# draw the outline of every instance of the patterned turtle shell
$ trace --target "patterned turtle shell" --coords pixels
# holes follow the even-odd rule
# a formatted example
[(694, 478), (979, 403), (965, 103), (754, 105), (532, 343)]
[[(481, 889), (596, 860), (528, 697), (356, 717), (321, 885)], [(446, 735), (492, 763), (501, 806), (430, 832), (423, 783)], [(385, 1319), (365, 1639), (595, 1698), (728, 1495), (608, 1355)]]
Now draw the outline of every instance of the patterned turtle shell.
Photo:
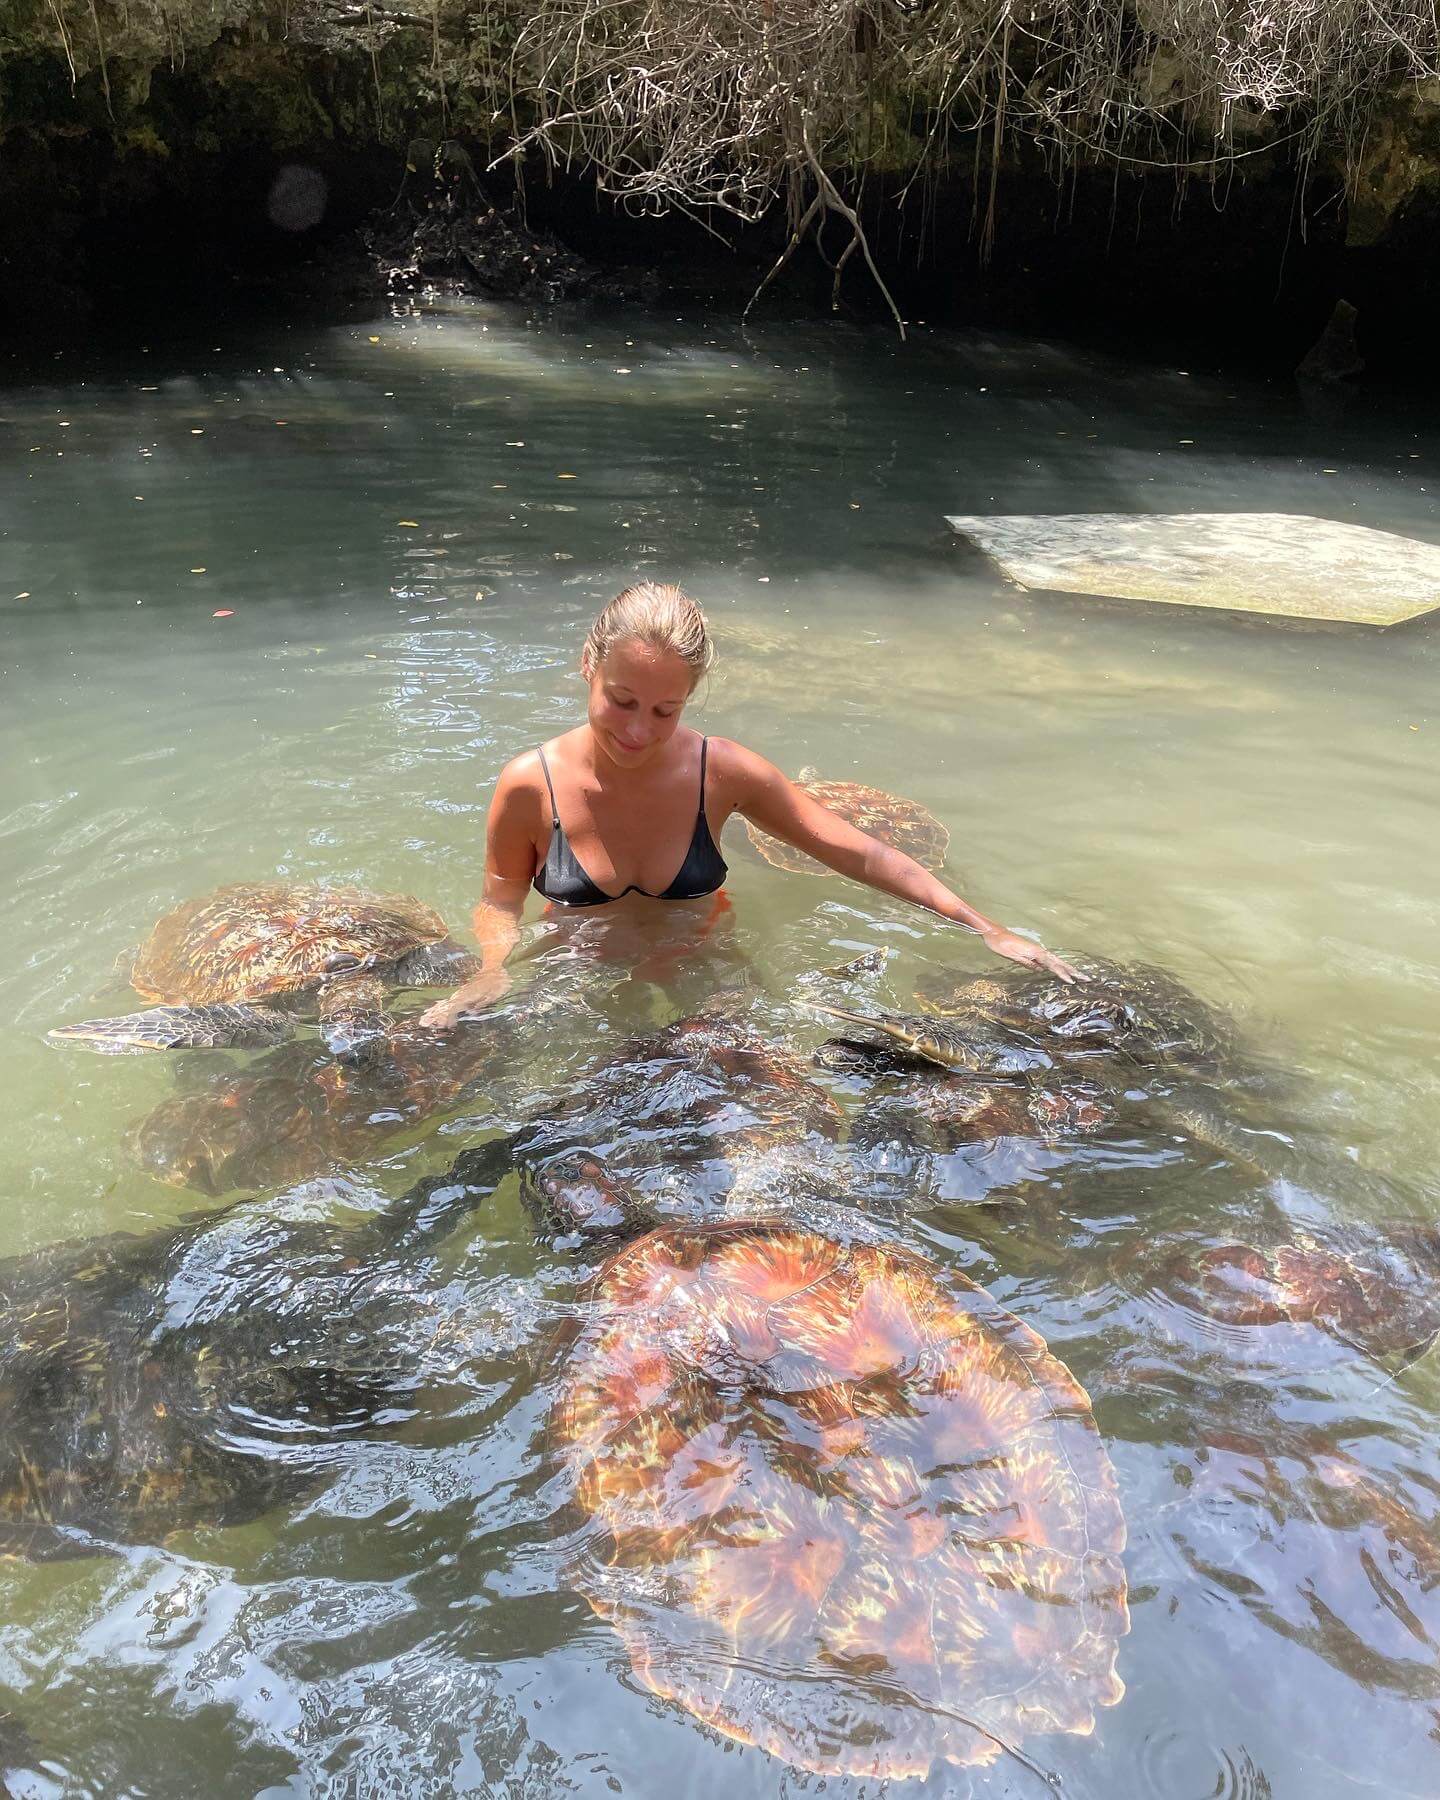
[[(813, 768), (802, 769), (794, 784), (807, 795), (860, 830), (888, 846), (897, 848), (931, 871), (938, 870), (944, 862), (949, 843), (949, 831), (921, 804), (868, 785), (853, 782), (821, 780)], [(814, 858), (747, 822), (747, 830), (754, 845), (769, 862), (788, 871), (825, 875), (834, 873)]]
[(412, 896), (377, 895), (359, 889), (286, 883), (234, 884), (183, 904), (159, 919), (130, 972), (133, 987), (144, 999), (170, 1004), (211, 1004), (264, 999), (301, 992), (335, 976), (394, 962), (409, 952), (446, 939), (446, 924), (432, 908)]
[(1179, 1251), (1168, 1260), (1162, 1290), (1193, 1310), (1222, 1324), (1246, 1327), (1310, 1324), (1371, 1357), (1421, 1355), (1440, 1335), (1440, 1230), (1392, 1220), (1367, 1230), (1337, 1227), (1298, 1234), (1292, 1241), (1266, 1246), (1230, 1242)]
[(986, 1765), (1032, 1732), (1090, 1732), (1097, 1708), (1118, 1702), (1117, 1642), (1128, 1628), (1122, 1522), (1114, 1475), (1082, 1388), (1038, 1336), (972, 1283), (888, 1244), (845, 1244), (786, 1223), (661, 1228), (629, 1244), (602, 1270), (551, 1424), (581, 1504), (602, 1529), (575, 1584), (619, 1633), (639, 1681), (731, 1739), (758, 1745), (800, 1770), (877, 1777), (923, 1776), (935, 1762)]

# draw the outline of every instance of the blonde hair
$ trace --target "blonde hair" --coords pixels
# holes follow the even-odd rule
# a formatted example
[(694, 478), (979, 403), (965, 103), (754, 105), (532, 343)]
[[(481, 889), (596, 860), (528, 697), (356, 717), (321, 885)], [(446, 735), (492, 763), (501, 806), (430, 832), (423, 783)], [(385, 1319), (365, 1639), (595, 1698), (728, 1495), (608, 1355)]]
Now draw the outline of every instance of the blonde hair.
[(591, 677), (618, 643), (635, 640), (680, 658), (691, 670), (691, 692), (714, 662), (715, 650), (703, 609), (676, 584), (644, 581), (628, 586), (605, 606), (591, 627), (582, 652), (582, 670)]

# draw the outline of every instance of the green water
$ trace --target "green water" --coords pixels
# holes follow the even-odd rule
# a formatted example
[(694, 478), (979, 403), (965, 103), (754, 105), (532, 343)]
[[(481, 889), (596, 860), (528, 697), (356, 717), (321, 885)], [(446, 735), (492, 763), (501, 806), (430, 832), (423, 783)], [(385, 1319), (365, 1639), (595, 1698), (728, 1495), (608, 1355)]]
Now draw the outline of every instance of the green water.
[[(694, 722), (757, 747), (783, 767), (869, 781), (924, 802), (951, 831), (950, 878), (977, 905), (1063, 951), (1159, 963), (1241, 1020), (1249, 1042), (1283, 1073), (1268, 1122), (1331, 1174), (1254, 1185), (1254, 1208), (1363, 1223), (1433, 1216), (1439, 1135), (1435, 627), (1377, 636), (1016, 594), (948, 541), (944, 512), (1233, 509), (1311, 512), (1436, 539), (1437, 437), (1399, 400), (1313, 417), (1290, 390), (1091, 360), (1051, 346), (813, 327), (746, 332), (696, 316), (535, 315), (478, 307), (201, 344), (19, 379), (0, 392), (0, 1178), (0, 1254), (110, 1230), (166, 1227), (206, 1203), (137, 1167), (128, 1132), (181, 1084), (203, 1087), (243, 1059), (98, 1058), (45, 1042), (47, 1026), (126, 1005), (112, 966), (168, 905), (232, 879), (285, 876), (420, 893), (461, 926), (480, 888), (486, 796), (501, 764), (579, 717), (578, 645), (598, 605), (638, 571), (683, 580), (709, 607), (722, 656)], [(294, 1511), (94, 1560), (0, 1564), (0, 1700), (30, 1735), (10, 1785), (21, 1795), (866, 1793), (866, 1783), (793, 1774), (641, 1692), (612, 1633), (565, 1584), (566, 1530), (542, 1451), (546, 1392), (524, 1347), (584, 1261), (542, 1248), (508, 1188), (463, 1249), (463, 1275), (495, 1305), (495, 1347), (413, 1441), (369, 1447)], [(1116, 1251), (1155, 1235), (1245, 1225), (1242, 1193), (1213, 1154), (1108, 1134), (998, 1209), (918, 1202), (902, 1235), (981, 1280), (1048, 1340), (1090, 1390), (1122, 1484), (1133, 1625), (1119, 1661), (1129, 1692), (1088, 1737), (1035, 1738), (1026, 1748), (1080, 1795), (1429, 1795), (1440, 1789), (1440, 1606), (1392, 1533), (1318, 1495), (1307, 1442), (1338, 1442), (1438, 1538), (1440, 1378), (1426, 1361), (1389, 1384), (1321, 1338), (1266, 1348), (1183, 1332)], [(895, 951), (877, 994), (900, 1003), (926, 968), (983, 969), (976, 941), (849, 884), (778, 873), (747, 854), (738, 825), (727, 834), (734, 913), (715, 968), (745, 959), (781, 1005), (803, 973), (877, 945)], [(482, 1083), (430, 1120), (371, 1138), (331, 1193), (369, 1205), (446, 1166), (498, 1104)], [(584, 1020), (553, 1019), (506, 1078), (539, 1087), (675, 1002), (610, 960)], [(983, 1794), (1043, 1791), (1005, 1762), (972, 1778)], [(964, 1793), (971, 1776), (939, 1772), (908, 1792)]]

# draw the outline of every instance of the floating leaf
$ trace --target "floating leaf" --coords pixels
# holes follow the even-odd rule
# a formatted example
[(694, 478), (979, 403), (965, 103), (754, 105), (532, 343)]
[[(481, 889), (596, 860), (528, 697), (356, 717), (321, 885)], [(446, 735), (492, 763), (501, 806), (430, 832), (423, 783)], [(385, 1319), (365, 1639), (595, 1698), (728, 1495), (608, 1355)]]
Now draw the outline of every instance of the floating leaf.
[(560, 480), (570, 480), (577, 479), (576, 474), (565, 472), (559, 472), (556, 478)]
[(190, 572), (193, 574), (202, 574), (207, 572), (206, 566), (197, 566), (191, 568)]
[(212, 613), (212, 618), (227, 618), (233, 616), (233, 609), (218, 609)]
[(418, 528), (419, 522), (409, 519), (404, 519), (397, 521), (398, 526), (406, 528)]

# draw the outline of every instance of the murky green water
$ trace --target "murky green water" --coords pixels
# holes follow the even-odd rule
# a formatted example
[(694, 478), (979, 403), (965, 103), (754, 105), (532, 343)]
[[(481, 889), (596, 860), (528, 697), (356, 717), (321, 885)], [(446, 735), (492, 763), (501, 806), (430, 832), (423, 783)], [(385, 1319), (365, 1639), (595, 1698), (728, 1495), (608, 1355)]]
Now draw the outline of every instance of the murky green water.
[[(578, 717), (577, 647), (596, 606), (638, 569), (683, 579), (710, 607), (723, 657), (696, 721), (775, 758), (908, 793), (951, 829), (950, 871), (968, 898), (1063, 950), (1159, 963), (1240, 1018), (1277, 1077), (1258, 1120), (1304, 1148), (1289, 1175), (1264, 1181), (1201, 1144), (1114, 1129), (1069, 1152), (971, 1176), (984, 1209), (921, 1196), (901, 1235), (980, 1280), (1047, 1339), (1089, 1389), (1122, 1483), (1133, 1625), (1119, 1661), (1129, 1692), (1088, 1737), (1035, 1738), (1026, 1747), (1079, 1795), (1430, 1795), (1440, 1788), (1440, 1375), (1424, 1360), (1392, 1382), (1317, 1331), (1217, 1332), (1134, 1272), (1151, 1242), (1231, 1236), (1262, 1215), (1369, 1223), (1434, 1216), (1440, 1094), (1434, 627), (1380, 637), (1016, 595), (948, 543), (944, 511), (1305, 510), (1435, 538), (1436, 436), (1398, 404), (1315, 418), (1289, 392), (1090, 361), (1051, 347), (799, 328), (748, 334), (697, 318), (533, 317), (479, 308), (134, 357), (0, 393), (0, 922), (1, 1254), (107, 1230), (164, 1228), (206, 1202), (138, 1166), (129, 1132), (168, 1097), (229, 1079), (245, 1059), (98, 1059), (45, 1043), (49, 1024), (124, 1006), (111, 966), (165, 906), (231, 879), (285, 875), (420, 893), (462, 925), (480, 885), (485, 797), (502, 762)], [(509, 1186), (455, 1252), (453, 1275), (493, 1322), (490, 1345), (396, 1441), (354, 1447), (314, 1497), (246, 1524), (91, 1560), (0, 1564), (0, 1699), (29, 1733), (10, 1784), (22, 1795), (856, 1793), (718, 1740), (639, 1689), (611, 1632), (565, 1583), (574, 1530), (543, 1454), (547, 1387), (526, 1351), (583, 1273), (584, 1257), (542, 1249)], [(732, 923), (713, 968), (747, 960), (780, 1004), (805, 971), (881, 944), (894, 950), (879, 996), (903, 1002), (926, 967), (982, 968), (975, 942), (859, 889), (769, 870), (730, 832)], [(703, 958), (673, 993), (600, 961), (584, 1018), (551, 1017), (492, 1081), (460, 1082), (435, 1117), (371, 1129), (323, 1203), (373, 1206), (442, 1168), (510, 1103), (705, 989)], [(1042, 1792), (1033, 1775), (1007, 1762), (973, 1778), (983, 1794)], [(970, 1776), (939, 1772), (911, 1792), (963, 1792)], [(1335, 1454), (1370, 1484), (1337, 1497)]]

